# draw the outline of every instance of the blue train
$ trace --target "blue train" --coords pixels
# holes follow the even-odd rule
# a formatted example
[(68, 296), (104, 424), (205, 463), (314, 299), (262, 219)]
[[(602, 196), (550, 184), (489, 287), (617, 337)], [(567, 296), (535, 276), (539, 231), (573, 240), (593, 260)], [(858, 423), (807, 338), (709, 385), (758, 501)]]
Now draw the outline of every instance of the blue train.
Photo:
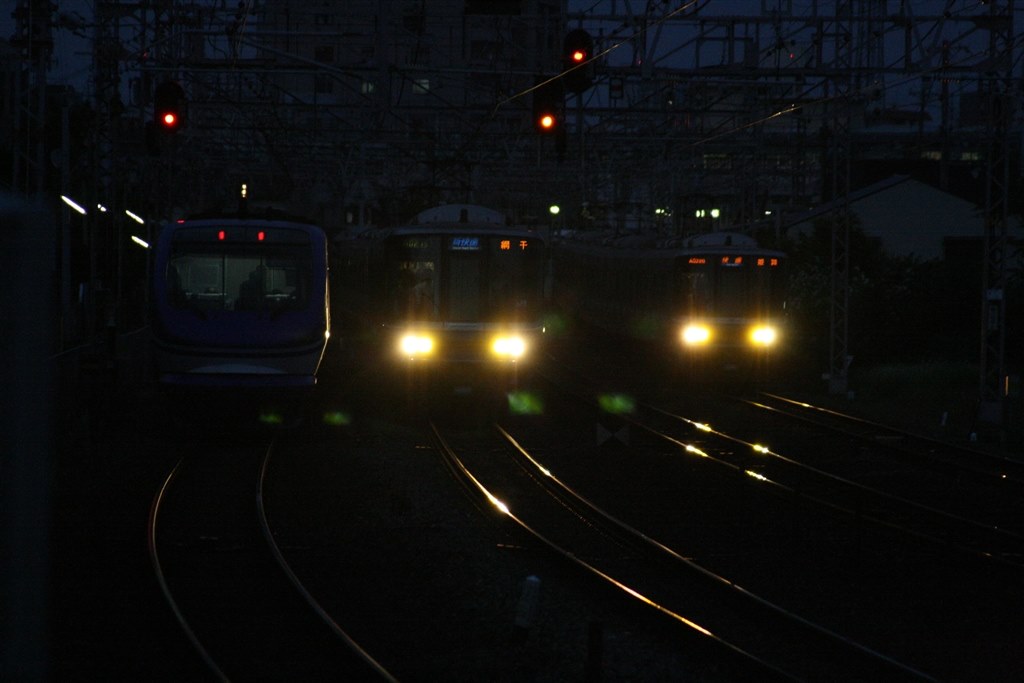
[(154, 353), (158, 383), (166, 387), (197, 387), (235, 389), (304, 390), (314, 387), (330, 334), (328, 243), (322, 228), (294, 219), (233, 217), (183, 219), (163, 227), (155, 249), (152, 284)]
[(371, 347), (381, 353), (384, 365), (399, 369), (418, 383), (464, 390), (489, 383), (514, 385), (522, 370), (536, 357), (544, 334), (545, 282), (548, 258), (546, 241), (537, 231), (509, 225), (502, 213), (475, 205), (453, 204), (422, 211), (407, 225), (371, 231), (334, 244), (335, 267), (344, 294), (336, 297), (349, 314), (364, 323)]

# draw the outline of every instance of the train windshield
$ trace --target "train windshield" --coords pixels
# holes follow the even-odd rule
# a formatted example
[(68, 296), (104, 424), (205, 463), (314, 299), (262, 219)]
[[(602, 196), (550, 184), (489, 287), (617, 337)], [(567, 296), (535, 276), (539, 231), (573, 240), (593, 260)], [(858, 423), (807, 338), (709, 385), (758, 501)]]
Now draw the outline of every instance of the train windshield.
[(396, 317), (412, 320), (456, 323), (507, 322), (530, 319), (536, 316), (542, 295), (543, 247), (539, 239), (489, 235), (425, 235), (403, 237), (393, 240), (388, 246), (387, 285), (389, 311)]
[(303, 309), (307, 306), (311, 295), (312, 267), (311, 249), (308, 239), (274, 243), (267, 241), (185, 239), (174, 240), (167, 266), (169, 301), (174, 308), (198, 310), (203, 312), (224, 311), (239, 311), (274, 312)]
[(690, 257), (685, 266), (683, 287), (690, 315), (702, 316), (733, 317), (763, 316), (770, 315), (782, 309), (781, 297), (782, 287), (781, 259), (774, 257), (750, 256), (710, 256)]

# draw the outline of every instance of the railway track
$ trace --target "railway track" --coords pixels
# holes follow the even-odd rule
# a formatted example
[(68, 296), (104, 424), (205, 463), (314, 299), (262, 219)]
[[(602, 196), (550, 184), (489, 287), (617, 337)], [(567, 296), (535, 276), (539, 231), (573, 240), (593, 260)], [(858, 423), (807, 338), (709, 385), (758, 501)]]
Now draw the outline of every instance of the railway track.
[(754, 676), (761, 679), (826, 680), (840, 675), (857, 681), (873, 677), (927, 680), (929, 676), (764, 599), (723, 576), (717, 575), (602, 509), (552, 474), (551, 470), (523, 448), (510, 433), (498, 427), (506, 458), (496, 454), (493, 448), (479, 442), (456, 447), (434, 427), (437, 446), (451, 466), (494, 509), (510, 520), (536, 544), (546, 547), (588, 575), (640, 602), (659, 618), (666, 617), (680, 629), (680, 645), (716, 662), (719, 673), (726, 667), (725, 678)]
[[(263, 497), (277, 533), (270, 534), (313, 596), (400, 680), (479, 680), (513, 671), (523, 679), (597, 676), (603, 656), (608, 674), (669, 681), (702, 666), (709, 679), (811, 678), (778, 663), (770, 607), (742, 607), (744, 591), (784, 610), (909, 668), (908, 676), (957, 680), (972, 676), (998, 681), (1007, 670), (1007, 643), (1019, 642), (1013, 628), (994, 626), (1024, 603), (1013, 583), (994, 597), (1002, 570), (977, 570), (980, 563), (937, 551), (906, 553), (895, 531), (873, 532), (863, 518), (819, 510), (808, 498), (779, 495), (771, 485), (717, 459), (740, 454), (761, 463), (767, 455), (730, 442), (712, 447), (710, 432), (662, 415), (674, 442), (630, 424), (631, 438), (594, 445), (595, 412), (588, 406), (559, 401), (548, 394), (544, 412), (523, 417), (506, 430), (527, 453), (612, 518), (578, 509), (570, 494), (536, 485), (547, 478), (500, 434), (476, 443), (481, 421), (447, 409), (445, 439), (486, 481), (515, 472), (552, 515), (568, 513), (565, 547), (575, 548), (551, 564), (552, 547), (511, 526), (503, 513), (482, 526), (449, 489), (450, 478), (434, 457), (443, 449), (419, 435), (420, 414), (403, 416), (407, 424), (364, 422), (352, 439), (305, 435), (301, 454), (278, 446), (270, 467), (262, 444), (232, 445), (216, 437), (182, 461), (155, 513), (156, 552), (173, 599), (195, 637), (225, 678), (248, 678), (252, 668), (296, 678), (324, 664), (330, 650), (345, 662), (347, 649), (279, 568), (256, 518)], [(523, 576), (541, 576), (544, 615), (522, 641), (509, 631)], [(251, 663), (243, 642), (275, 642), (275, 626), (294, 620), (309, 642), (323, 643), (306, 657), (291, 641), (267, 645)], [(653, 608), (591, 570), (581, 570), (574, 558), (590, 561), (607, 574), (642, 595), (674, 614)], [(614, 520), (677, 552), (667, 560), (619, 527)], [(513, 513), (541, 508), (541, 503), (524, 503), (502, 493)], [(273, 475), (268, 495), (258, 495), (256, 481), (266, 469)], [(278, 618), (268, 625), (251, 616), (268, 606)], [(701, 415), (702, 423), (731, 434), (722, 419)], [(736, 619), (739, 637), (715, 619)], [(748, 404), (732, 407), (740, 415), (762, 412)], [(789, 455), (782, 441), (772, 438), (770, 450)], [(972, 620), (969, 611), (983, 612), (990, 625)], [(544, 514), (535, 527), (553, 536)], [(222, 594), (231, 592), (251, 595), (236, 602)], [(619, 601), (635, 620), (620, 619)], [(175, 523), (173, 508), (190, 510)], [(494, 504), (475, 494), (489, 514)], [(854, 678), (834, 670), (829, 680)], [(719, 643), (677, 617), (711, 633)], [(685, 593), (679, 573), (693, 589)]]
[[(762, 392), (759, 401), (704, 392), (697, 403), (668, 409), (632, 398), (614, 414), (614, 422), (629, 425), (689, 454), (705, 457), (742, 476), (763, 484), (779, 495), (870, 525), (885, 527), (927, 544), (1010, 567), (1024, 568), (1024, 487), (1021, 483), (1022, 463), (917, 437), (897, 429), (861, 420), (796, 400)], [(763, 414), (738, 413), (730, 406), (736, 401)], [(575, 392), (564, 380), (558, 382), (564, 391)], [(799, 424), (778, 426), (781, 417)]]
[[(770, 447), (748, 435), (764, 427), (744, 424), (741, 436), (727, 427), (718, 429), (705, 422), (651, 406), (644, 406), (646, 417), (630, 418), (630, 423), (670, 443), (700, 454), (710, 453), (724, 465), (772, 487), (777, 494), (856, 520), (860, 524), (888, 529), (910, 539), (941, 548), (944, 552), (957, 553), (1008, 567), (1024, 569), (1024, 538), (1019, 517), (1021, 497), (1010, 494), (1004, 481), (995, 477), (983, 483), (949, 479), (945, 473), (917, 465), (910, 469), (900, 463), (895, 467), (883, 456), (870, 456), (859, 448), (842, 463), (844, 447), (827, 445), (803, 433), (773, 433), (774, 445)], [(675, 423), (656, 428), (655, 416)], [(877, 466), (884, 467), (885, 477), (879, 477)]]
[(221, 680), (292, 680), (360, 679), (393, 680), (390, 674), (349, 637), (300, 582), (277, 546), (264, 509), (263, 489), (275, 442), (261, 446), (226, 446), (204, 454), (184, 456), (168, 474), (152, 502), (147, 532), (152, 568), (169, 608), (213, 678)]
[[(1001, 628), (998, 624), (1013, 624), (1024, 599), (1020, 586), (1019, 539), (1009, 523), (1005, 530), (989, 518), (951, 512), (938, 505), (942, 496), (919, 501), (920, 490), (901, 496), (873, 484), (915, 479), (906, 473), (929, 470), (892, 458), (881, 465), (868, 459), (862, 445), (853, 446), (850, 459), (837, 457), (851, 438), (787, 423), (786, 427), (727, 396), (683, 391), (660, 401), (670, 408), (654, 408), (641, 401), (643, 385), (632, 384), (616, 394), (614, 378), (591, 381), (586, 375), (569, 377), (554, 375), (556, 387), (579, 404), (578, 442), (589, 428), (590, 447), (549, 444), (530, 438), (531, 446), (558, 452), (557, 467), (610, 511), (672, 547), (683, 547), (696, 562), (790, 609), (942, 678), (984, 677), (995, 681), (1018, 669), (1021, 661), (1011, 653), (1020, 630)], [(960, 479), (949, 500), (957, 500), (966, 481), (978, 486), (972, 477)], [(958, 481), (942, 473), (918, 481)], [(607, 441), (594, 448), (593, 424)], [(1012, 507), (993, 518), (1013, 521)], [(846, 462), (846, 470), (828, 471), (833, 462)], [(1004, 488), (1008, 482), (998, 478), (987, 482)], [(969, 653), (990, 652), (981, 662)], [(611, 487), (596, 472), (615, 482)], [(929, 484), (931, 493), (944, 488)]]
[(970, 481), (991, 486), (993, 492), (1005, 497), (1019, 500), (1024, 494), (1024, 461), (1011, 459), (1004, 455), (967, 447), (917, 434), (906, 430), (772, 393), (761, 392), (757, 399), (740, 399), (752, 406), (819, 429), (825, 432), (848, 437), (859, 442), (869, 449), (883, 451), (919, 468), (941, 473), (958, 481)]

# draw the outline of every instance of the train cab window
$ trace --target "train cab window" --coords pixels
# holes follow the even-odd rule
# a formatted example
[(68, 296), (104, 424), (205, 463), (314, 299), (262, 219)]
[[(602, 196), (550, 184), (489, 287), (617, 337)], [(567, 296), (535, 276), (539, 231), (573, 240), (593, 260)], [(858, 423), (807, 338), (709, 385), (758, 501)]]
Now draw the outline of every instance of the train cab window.
[(731, 265), (718, 268), (717, 277), (716, 315), (730, 317), (741, 317), (751, 314), (751, 307), (756, 307), (756, 300), (752, 297), (755, 293), (750, 281), (751, 276), (747, 268), (742, 265)]
[(258, 310), (261, 304), (262, 299), (266, 290), (267, 273), (265, 268), (257, 263), (238, 287), (238, 297), (235, 304), (236, 310)]
[(779, 314), (785, 310), (785, 270), (780, 267), (783, 262), (776, 260), (777, 265), (770, 267), (759, 267), (754, 270), (750, 284), (752, 301), (757, 313), (775, 315)]
[(170, 304), (176, 308), (187, 308), (204, 312), (228, 310), (247, 311), (269, 311), (300, 310), (308, 304), (312, 274), (311, 257), (308, 250), (297, 249), (288, 244), (258, 251), (250, 250), (214, 249), (207, 247), (179, 248), (171, 255), (168, 268), (168, 286), (171, 293)]
[(448, 301), (448, 319), (452, 322), (475, 322), (480, 320), (482, 316), (483, 301), (481, 285), (481, 260), (478, 252), (453, 252), (451, 255), (447, 290), (449, 294)]
[(525, 239), (491, 235), (427, 235), (403, 235), (388, 244), (387, 275), (387, 309), (391, 315), (422, 321), (443, 321), (458, 323), (495, 322), (529, 318), (534, 312), (543, 293), (541, 289), (544, 253), (540, 244)]
[(768, 313), (778, 308), (781, 304), (780, 298), (784, 283), (776, 260), (771, 267), (757, 266), (755, 261), (738, 256), (690, 255), (681, 267), (679, 287), (684, 307), (690, 315), (710, 315), (736, 318)]
[(486, 277), (485, 296), (486, 316), (496, 321), (503, 321), (529, 319), (535, 316), (542, 294), (544, 254), (542, 246), (538, 240), (495, 238), (490, 243)]
[(171, 304), (181, 308), (192, 308), (204, 311), (223, 309), (225, 304), (225, 284), (223, 260), (212, 255), (192, 254), (177, 254), (171, 258), (167, 271), (168, 275), (168, 287), (171, 294)]
[(714, 289), (710, 269), (706, 268), (692, 269), (685, 272), (682, 287), (684, 294), (684, 307), (687, 313), (692, 316), (711, 315), (714, 298)]
[(393, 275), (389, 280), (389, 307), (394, 315), (411, 320), (429, 321), (437, 319), (437, 308), (438, 300), (435, 262), (431, 260), (401, 261), (395, 264)]
[(385, 293), (385, 309), (390, 317), (407, 320), (432, 321), (439, 318), (439, 250), (437, 237), (401, 235), (387, 241), (385, 245), (384, 271)]

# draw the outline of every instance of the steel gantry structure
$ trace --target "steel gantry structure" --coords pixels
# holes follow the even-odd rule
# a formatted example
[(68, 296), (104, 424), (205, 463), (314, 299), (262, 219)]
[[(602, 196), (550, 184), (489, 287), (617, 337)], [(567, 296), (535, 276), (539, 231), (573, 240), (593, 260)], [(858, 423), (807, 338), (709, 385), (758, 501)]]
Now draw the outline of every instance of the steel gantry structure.
[(44, 132), (46, 112), (47, 65), (53, 50), (53, 13), (56, 7), (53, 3), (25, 0), (19, 0), (12, 14), (16, 21), (15, 33), (11, 38), (11, 45), (18, 53), (18, 68), (13, 70), (10, 87), (12, 91), (11, 171), (12, 189), (27, 194), (36, 194), (42, 190), (45, 171), (45, 157)]
[[(473, 201), (502, 210), (522, 222), (547, 221), (546, 206), (557, 201), (565, 227), (679, 235), (711, 229), (705, 208), (716, 206), (720, 227), (750, 226), (832, 201), (834, 238), (830, 374), (837, 391), (845, 386), (850, 163), (859, 158), (904, 155), (935, 158), (944, 170), (963, 164), (982, 168), (986, 178), (986, 279), (982, 385), (986, 400), (995, 402), (1002, 389), (1009, 131), (1016, 128), (1018, 89), (1012, 85), (1019, 58), (1012, 1), (939, 0), (915, 3), (880, 0), (763, 0), (746, 2), (613, 0), (354, 0), (344, 3), (308, 3), (297, 0), (246, 0), (235, 5), (195, 0), (97, 1), (93, 92), (99, 113), (97, 179), (145, 201), (154, 216), (224, 202), (244, 181), (254, 196), (290, 201), (334, 229), (401, 220), (427, 206), (447, 201)], [(529, 117), (538, 82), (562, 77), (564, 38), (573, 29), (592, 37), (591, 86), (564, 96), (561, 138), (536, 132)], [(156, 84), (169, 79), (179, 82), (187, 98), (187, 125), (172, 136), (147, 135)]]
[[(389, 215), (400, 194), (411, 204), (469, 198), (509, 208), (556, 198), (575, 215), (625, 228), (686, 232), (703, 228), (692, 212), (712, 200), (722, 203), (722, 222), (735, 226), (759, 221), (766, 211), (798, 210), (848, 193), (845, 164), (877, 137), (897, 127), (916, 136), (915, 151), (942, 147), (944, 163), (956, 163), (964, 145), (982, 146), (986, 124), (955, 117), (951, 102), (974, 102), (988, 87), (997, 60), (1013, 60), (1012, 13), (1005, 3), (896, 3), (877, 0), (795, 3), (790, 0), (728, 3), (734, 13), (722, 14), (714, 2), (653, 3), (625, 0), (573, 3), (562, 0), (352, 2), (319, 8), (296, 0), (251, 0), (226, 9), (222, 4), (163, 0), (141, 3), (97, 2), (95, 77), (97, 103), (110, 120), (149, 123), (154, 85), (165, 79), (177, 79), (187, 92), (189, 125), (154, 156), (141, 153), (142, 133), (120, 136), (121, 144), (137, 147), (118, 157), (136, 175), (167, 166), (165, 182), (154, 183), (166, 202), (207, 195), (219, 180), (264, 176), (277, 196), (317, 189), (330, 221), (345, 217), (352, 199)], [(565, 98), (566, 142), (563, 153), (530, 126), (530, 104), (537, 77), (559, 77), (563, 37), (577, 27), (594, 36), (593, 87)]]

